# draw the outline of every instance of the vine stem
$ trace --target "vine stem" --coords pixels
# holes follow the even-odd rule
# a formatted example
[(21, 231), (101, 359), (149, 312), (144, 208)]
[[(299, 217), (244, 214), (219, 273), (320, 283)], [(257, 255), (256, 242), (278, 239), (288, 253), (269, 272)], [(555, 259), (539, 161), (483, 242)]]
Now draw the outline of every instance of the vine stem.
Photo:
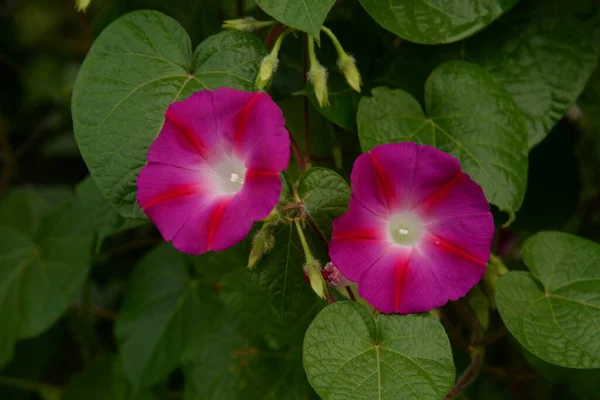
[(4, 120), (0, 114), (0, 154), (2, 154), (0, 161), (6, 164), (0, 176), (0, 196), (5, 191), (8, 186), (10, 180), (12, 176), (13, 170), (13, 158), (9, 143), (5, 125)]
[[(294, 222), (296, 228), (305, 254), (307, 268), (316, 268), (320, 269), (317, 261), (312, 254), (305, 236), (299, 219), (295, 219)], [(333, 296), (329, 287), (323, 279), (320, 271), (318, 271), (318, 275), (321, 279), (324, 290), (327, 300), (330, 304), (337, 302)], [(310, 271), (309, 274), (310, 277)]]
[(471, 329), (471, 339), (470, 344), (467, 349), (471, 357), (470, 363), (464, 372), (444, 398), (446, 400), (451, 400), (457, 398), (477, 377), (482, 370), (485, 354), (485, 346), (475, 344), (482, 341), (484, 336), (483, 329), (475, 316), (469, 308), (461, 301), (452, 303), (457, 313), (463, 321), (467, 323)]
[(304, 210), (304, 214), (306, 219), (311, 227), (315, 232), (325, 247), (326, 249), (328, 246), (328, 241), (324, 234), (323, 233), (319, 228), (314, 220), (310, 214)]
[(0, 385), (2, 385), (21, 389), (29, 391), (54, 391), (58, 392), (63, 390), (62, 387), (44, 383), (19, 378), (4, 376), (0, 376)]
[(288, 131), (290, 140), (291, 149), (295, 159), (299, 167), (302, 172), (306, 170), (307, 166), (303, 155), (295, 139), (291, 133), (291, 131), (285, 127)]
[(116, 321), (118, 317), (115, 312), (96, 307), (92, 306), (89, 306), (76, 302), (71, 304), (70, 308), (78, 311), (88, 313), (97, 317), (113, 321)]
[[(308, 112), (309, 102), (308, 97), (304, 96), (303, 100), (304, 116), (304, 130), (305, 152), (305, 161), (306, 165), (310, 166), (311, 161), (310, 148), (310, 139), (309, 116)], [(302, 50), (303, 48), (302, 57), (303, 82), (305, 89), (307, 84), (308, 64), (308, 38), (305, 34), (303, 38), (303, 43)]]

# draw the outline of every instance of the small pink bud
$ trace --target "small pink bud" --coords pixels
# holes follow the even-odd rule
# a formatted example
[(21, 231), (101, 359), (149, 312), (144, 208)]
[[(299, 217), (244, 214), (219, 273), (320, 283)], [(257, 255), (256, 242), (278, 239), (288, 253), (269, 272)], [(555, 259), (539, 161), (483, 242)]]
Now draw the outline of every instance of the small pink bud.
[(332, 262), (328, 262), (323, 269), (321, 273), (326, 282), (331, 286), (336, 287), (344, 286), (348, 286), (352, 285), (352, 282), (342, 275), (342, 274), (338, 269)]

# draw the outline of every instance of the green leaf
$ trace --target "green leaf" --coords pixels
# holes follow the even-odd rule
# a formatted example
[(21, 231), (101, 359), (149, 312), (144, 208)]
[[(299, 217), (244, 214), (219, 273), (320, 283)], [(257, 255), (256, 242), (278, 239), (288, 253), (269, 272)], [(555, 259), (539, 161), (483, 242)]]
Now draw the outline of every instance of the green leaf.
[(99, 251), (103, 241), (112, 234), (141, 226), (146, 221), (138, 221), (123, 218), (110, 206), (90, 176), (88, 177), (77, 186), (76, 192), (79, 200), (95, 225), (97, 237), (96, 242), (96, 251)]
[(305, 198), (304, 204), (307, 212), (312, 217), (319, 228), (327, 238), (331, 238), (332, 225), (332, 221), (347, 211), (350, 194), (350, 188), (346, 181), (334, 171), (324, 168), (313, 168), (304, 172), (301, 176), (298, 183), (298, 193), (300, 198)]
[(130, 280), (121, 312), (115, 328), (117, 342), (126, 374), (136, 389), (148, 387), (164, 378), (178, 366), (187, 353), (191, 352), (202, 338), (202, 329), (209, 324), (216, 303), (211, 295), (212, 289), (200, 285), (188, 275), (191, 266), (187, 257), (177, 251), (169, 244), (165, 243), (157, 247), (140, 262)]
[(523, 258), (532, 273), (520, 272), (511, 272), (503, 276), (498, 282), (496, 296), (497, 305), (503, 320), (510, 331), (525, 348), (544, 361), (570, 368), (600, 368), (600, 341), (598, 341), (600, 314), (600, 246), (593, 242), (568, 234), (557, 232), (541, 232), (526, 241), (522, 249)]
[(379, 315), (375, 320), (363, 306), (353, 302), (338, 302), (327, 307), (317, 316), (306, 332), (303, 352), (304, 366), (311, 385), (324, 400), (337, 399), (357, 400), (362, 399), (442, 399), (453, 384), (455, 372), (450, 344), (443, 327), (437, 319), (428, 314), (398, 315)]
[(329, 11), (335, 2), (335, 0), (255, 0), (261, 9), (274, 18), (285, 25), (307, 32), (319, 40), (321, 27)]
[(367, 151), (379, 144), (402, 141), (413, 141), (434, 146), (458, 158), (463, 168), (483, 189), (488, 201), (511, 214), (518, 210), (524, 198), (527, 176), (527, 136), (521, 112), (509, 93), (487, 72), (478, 66), (462, 61), (452, 61), (439, 66), (430, 76), (425, 87), (426, 116), (417, 101), (404, 91), (379, 88), (373, 90), (373, 97), (362, 99), (359, 105), (358, 118), (359, 137), (363, 150)]
[(586, 370), (567, 368), (548, 363), (536, 357), (524, 349), (524, 354), (525, 358), (532, 367), (538, 371), (548, 380), (556, 383), (569, 385), (573, 393), (576, 394), (578, 399), (583, 400), (595, 400), (600, 389), (600, 369), (588, 369)]
[(396, 0), (383, 1), (379, 0), (359, 0), (368, 13), (383, 27), (401, 37), (412, 42), (428, 44), (450, 43), (472, 35), (485, 27), (516, 4), (519, 0), (491, 0), (487, 1), (473, 0), (456, 0), (452, 1), (428, 0), (418, 0), (414, 1)]
[(74, 376), (70, 381), (63, 400), (155, 400), (157, 399), (150, 391), (144, 391), (135, 396), (133, 389), (127, 379), (123, 371), (123, 367), (116, 356), (107, 356), (98, 362), (92, 365), (82, 372)]
[(254, 80), (260, 61), (266, 54), (265, 46), (257, 37), (236, 31), (228, 31), (210, 37), (200, 44), (192, 56), (190, 40), (183, 28), (173, 19), (155, 11), (135, 11), (120, 18), (107, 27), (94, 43), (81, 68), (74, 90), (72, 108), (76, 140), (93, 179), (102, 193), (119, 214), (128, 218), (144, 218), (143, 214), (135, 202), (137, 174), (145, 163), (148, 148), (161, 129), (164, 119), (164, 112), (170, 103), (184, 99), (195, 91), (225, 86), (245, 90), (254, 90)]
[[(314, 293), (304, 279), (302, 271), (305, 258), (297, 233), (292, 225), (285, 225), (275, 234), (275, 248), (263, 257), (257, 266), (251, 271), (240, 269), (223, 278), (221, 282), (221, 298), (235, 312), (245, 328), (254, 334), (265, 334), (280, 345), (300, 338), (310, 322), (323, 303)], [(324, 263), (326, 255), (319, 251), (320, 243), (314, 243), (314, 235), (309, 235), (308, 228), (305, 233), (311, 242), (314, 255)]]
[(596, 66), (600, 50), (597, 38), (600, 24), (596, 1), (590, 0), (574, 2), (558, 0), (523, 0), (515, 10), (507, 15), (480, 34), (466, 41), (457, 51), (465, 58), (482, 66), (504, 85), (524, 113), (529, 137), (529, 148), (539, 143), (565, 114), (569, 107), (577, 98), (584, 88)]
[(231, 323), (235, 328), (235, 320), (224, 319), (213, 329), (214, 334), (208, 337), (204, 351), (196, 355), (196, 362), (183, 368), (186, 382), (183, 400), (202, 400), (274, 400), (278, 399), (295, 400), (303, 400), (315, 398), (314, 392), (310, 388), (302, 367), (302, 361), (298, 351), (287, 349), (283, 351), (273, 351), (263, 344), (243, 341), (231, 328)]
[[(26, 216), (27, 224), (18, 224), (22, 226), (37, 227), (34, 234), (27, 234), (10, 226), (0, 226), (0, 321), (0, 365), (11, 359), (13, 344), (19, 339), (30, 338), (38, 335), (47, 329), (65, 312), (86, 278), (90, 264), (90, 249), (93, 235), (84, 211), (78, 202), (72, 202), (61, 206), (38, 221), (36, 217)], [(27, 204), (40, 204), (40, 200), (25, 199)], [(8, 205), (3, 203), (3, 209)]]
[(36, 188), (28, 187), (20, 187), (10, 191), (0, 204), (0, 225), (13, 228), (27, 236), (33, 236), (37, 234), (44, 217), (56, 209), (57, 205), (64, 204), (72, 199), (72, 193), (70, 189), (59, 187)]

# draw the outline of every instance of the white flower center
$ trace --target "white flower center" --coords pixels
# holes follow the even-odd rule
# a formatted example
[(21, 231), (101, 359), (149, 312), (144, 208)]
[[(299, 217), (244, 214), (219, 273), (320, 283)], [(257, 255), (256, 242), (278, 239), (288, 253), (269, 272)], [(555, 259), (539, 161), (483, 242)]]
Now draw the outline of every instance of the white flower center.
[(420, 218), (416, 214), (406, 211), (408, 212), (403, 212), (393, 215), (388, 222), (388, 227), (389, 239), (397, 245), (406, 246), (417, 246), (425, 233), (425, 228)]
[(242, 189), (244, 182), (246, 171), (244, 163), (235, 157), (231, 157), (224, 160), (215, 166), (213, 166), (214, 172), (213, 170), (212, 176), (215, 190), (222, 194), (234, 194), (238, 192)]

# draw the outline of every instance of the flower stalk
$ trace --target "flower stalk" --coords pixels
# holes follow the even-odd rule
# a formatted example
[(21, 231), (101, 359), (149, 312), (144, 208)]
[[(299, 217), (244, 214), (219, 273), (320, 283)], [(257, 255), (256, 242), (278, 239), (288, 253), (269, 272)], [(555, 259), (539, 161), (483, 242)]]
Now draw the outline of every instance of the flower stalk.
[(315, 41), (313, 37), (309, 35), (308, 40), (308, 51), (310, 67), (308, 74), (308, 79), (314, 87), (314, 92), (320, 107), (324, 107), (329, 105), (327, 83), (328, 73), (325, 67), (319, 63), (316, 56), (315, 49)]
[(337, 60), (338, 67), (344, 76), (349, 86), (357, 92), (361, 93), (362, 78), (358, 70), (354, 57), (346, 53), (338, 39), (330, 29), (324, 26), (321, 29), (331, 40), (335, 48), (338, 55), (338, 62)]
[(284, 39), (291, 31), (290, 29), (286, 29), (285, 31), (281, 33), (275, 42), (271, 51), (271, 53), (264, 58), (260, 66), (258, 75), (257, 75), (255, 83), (259, 90), (264, 90), (271, 82), (274, 74), (277, 69), (279, 62), (278, 56), (282, 43)]
[(321, 298), (326, 298), (328, 290), (327, 285), (322, 275), (319, 261), (313, 256), (308, 244), (301, 225), (299, 219), (295, 219), (294, 222), (301, 242), (305, 257), (306, 262), (305, 263), (304, 270), (308, 278), (313, 291)]

